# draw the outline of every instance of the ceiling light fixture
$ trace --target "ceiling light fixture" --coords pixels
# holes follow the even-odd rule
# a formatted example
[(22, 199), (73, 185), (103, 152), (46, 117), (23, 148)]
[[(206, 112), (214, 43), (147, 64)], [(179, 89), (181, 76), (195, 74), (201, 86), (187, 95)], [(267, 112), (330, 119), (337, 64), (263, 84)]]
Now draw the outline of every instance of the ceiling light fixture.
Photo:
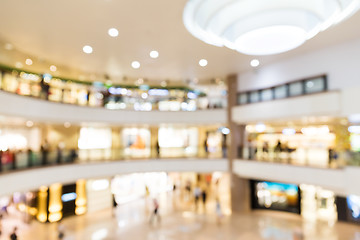
[(251, 66), (254, 67), (258, 67), (260, 65), (260, 61), (257, 59), (253, 59), (250, 63)]
[(202, 59), (199, 61), (199, 65), (203, 67), (207, 66), (208, 62), (206, 59)]
[(108, 30), (108, 34), (112, 37), (117, 37), (119, 35), (119, 31), (115, 28), (111, 28)]
[(31, 127), (35, 124), (31, 121), (26, 121), (26, 125), (27, 127)]
[(91, 46), (87, 45), (86, 44), (83, 48), (83, 52), (89, 54), (91, 54), (93, 52), (93, 48)]
[(54, 72), (57, 71), (57, 67), (55, 65), (51, 65), (50, 67), (50, 71)]
[(360, 7), (360, 0), (247, 0), (221, 1), (215, 0), (189, 0), (184, 9), (183, 18), (184, 24), (188, 31), (193, 35), (206, 43), (217, 46), (225, 46), (245, 54), (252, 55), (266, 55), (275, 54), (291, 50), (301, 45), (307, 40), (313, 37), (318, 33), (340, 22), (354, 14)]
[(131, 64), (131, 66), (135, 69), (141, 68), (140, 67), (140, 63), (137, 61), (133, 61)]
[(16, 62), (15, 65), (16, 68), (22, 68), (23, 66), (24, 65), (20, 62)]
[(10, 51), (11, 50), (13, 49), (13, 45), (10, 43), (6, 43), (4, 47), (5, 49)]
[(26, 65), (30, 65), (29, 66), (33, 64), (33, 61), (29, 58), (25, 60)]
[(157, 51), (154, 50), (150, 52), (150, 57), (156, 59), (154, 58), (158, 58), (159, 54)]
[(71, 123), (69, 122), (65, 122), (64, 125), (65, 128), (70, 128), (71, 127)]

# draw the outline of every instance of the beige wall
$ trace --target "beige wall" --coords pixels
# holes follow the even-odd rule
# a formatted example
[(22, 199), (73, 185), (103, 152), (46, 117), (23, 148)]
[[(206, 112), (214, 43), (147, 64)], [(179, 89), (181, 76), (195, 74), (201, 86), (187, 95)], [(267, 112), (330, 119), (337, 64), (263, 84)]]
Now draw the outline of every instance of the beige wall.
[(48, 125), (43, 127), (42, 126), (43, 132), (43, 141), (47, 140), (50, 146), (51, 151), (52, 150), (56, 149), (56, 148), (61, 141), (65, 144), (65, 149), (77, 148), (78, 144), (78, 141), (80, 133), (80, 127), (78, 126), (71, 126), (68, 128), (63, 127), (65, 126), (59, 125)]

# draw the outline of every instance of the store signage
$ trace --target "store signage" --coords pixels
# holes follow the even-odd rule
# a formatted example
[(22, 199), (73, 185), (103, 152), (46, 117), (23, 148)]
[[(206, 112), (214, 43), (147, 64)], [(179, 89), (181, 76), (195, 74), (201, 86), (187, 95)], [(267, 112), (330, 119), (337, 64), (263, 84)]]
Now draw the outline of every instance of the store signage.
[(76, 199), (77, 195), (75, 192), (70, 192), (72, 193), (68, 193), (64, 194), (61, 196), (62, 202), (67, 202), (74, 201)]

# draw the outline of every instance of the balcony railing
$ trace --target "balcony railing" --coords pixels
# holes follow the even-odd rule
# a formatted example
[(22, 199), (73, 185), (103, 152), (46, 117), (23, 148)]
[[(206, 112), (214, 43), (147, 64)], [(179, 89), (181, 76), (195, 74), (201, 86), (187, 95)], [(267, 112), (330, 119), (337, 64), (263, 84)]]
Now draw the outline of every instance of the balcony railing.
[(0, 172), (7, 172), (30, 169), (36, 167), (56, 166), (62, 164), (82, 163), (114, 161), (133, 160), (138, 160), (157, 159), (161, 160), (172, 159), (184, 159), (189, 158), (208, 159), (214, 158), (212, 159), (226, 158), (227, 153), (227, 149), (218, 148), (210, 152), (206, 152), (202, 147), (188, 147), (184, 148), (161, 148), (158, 150), (155, 148), (133, 149), (90, 149), (72, 150), (50, 151), (37, 152), (33, 151), (20, 151), (15, 153), (7, 151), (2, 153), (1, 156)]
[(328, 168), (341, 168), (345, 166), (360, 166), (360, 153), (348, 151), (336, 152), (330, 150), (326, 150), (322, 149), (319, 151), (309, 148), (303, 148), (300, 154), (296, 152), (296, 149), (287, 149), (277, 150), (274, 148), (263, 149), (259, 149), (254, 147), (238, 147), (238, 158), (240, 159), (267, 162), (279, 163), (295, 165), (315, 167)]
[(226, 107), (226, 96), (221, 95), (223, 90), (219, 89), (219, 97), (207, 97), (206, 94), (197, 90), (181, 86), (169, 86), (167, 87), (143, 85), (116, 85), (99, 82), (85, 82), (76, 80), (62, 79), (54, 77), (48, 74), (39, 74), (27, 72), (17, 69), (11, 69), (0, 65), (0, 89), (4, 91), (24, 96), (28, 96), (56, 102), (83, 106), (98, 107), (104, 107), (108, 109), (112, 109), (144, 111), (158, 110), (163, 111), (193, 111), (197, 110), (222, 108)]

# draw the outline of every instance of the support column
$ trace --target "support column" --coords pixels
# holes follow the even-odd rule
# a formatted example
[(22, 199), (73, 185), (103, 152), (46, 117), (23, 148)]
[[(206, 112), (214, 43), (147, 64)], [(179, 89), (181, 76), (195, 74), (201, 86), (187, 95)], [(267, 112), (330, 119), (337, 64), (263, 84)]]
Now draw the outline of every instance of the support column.
[[(158, 135), (159, 127), (157, 126), (150, 126), (150, 134), (151, 138), (150, 143), (150, 154), (151, 158), (157, 158), (158, 156), (157, 151), (157, 147)], [(161, 150), (160, 151), (161, 153)]]
[(228, 101), (227, 114), (228, 124), (230, 131), (230, 138), (231, 142), (228, 151), (229, 172), (231, 176), (231, 204), (233, 212), (242, 212), (242, 213), (250, 211), (250, 184), (248, 179), (244, 179), (239, 177), (233, 173), (233, 164), (234, 160), (241, 157), (238, 157), (240, 152), (243, 148), (245, 136), (245, 125), (239, 125), (232, 121), (232, 108), (237, 105), (237, 87), (238, 82), (237, 75), (231, 75), (227, 77), (228, 97)]
[(119, 159), (123, 158), (124, 155), (123, 150), (124, 149), (123, 144), (122, 131), (122, 127), (112, 127), (111, 132), (112, 130), (112, 158), (115, 159)]

